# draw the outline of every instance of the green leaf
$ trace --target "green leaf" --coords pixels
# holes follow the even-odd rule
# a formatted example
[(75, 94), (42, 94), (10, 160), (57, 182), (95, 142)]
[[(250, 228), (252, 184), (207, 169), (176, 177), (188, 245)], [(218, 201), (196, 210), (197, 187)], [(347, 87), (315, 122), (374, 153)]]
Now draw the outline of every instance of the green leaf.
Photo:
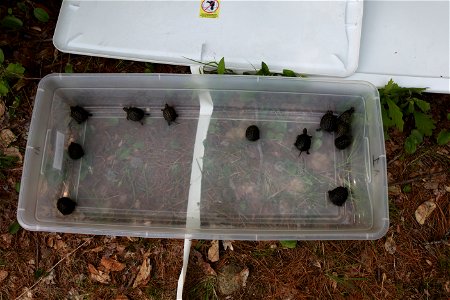
[(7, 11), (10, 16), (12, 13), (12, 8), (8, 8), (8, 9)]
[(9, 91), (9, 87), (7, 83), (4, 81), (0, 81), (0, 96), (5, 96), (7, 95)]
[(2, 49), (0, 47), (0, 63), (1, 65), (4, 61), (4, 54)]
[(68, 63), (67, 63), (65, 67), (65, 73), (73, 73), (73, 68), (72, 64)]
[(9, 225), (8, 232), (11, 234), (16, 234), (21, 228), (20, 224), (19, 224), (16, 219), (10, 226)]
[(297, 77), (297, 75), (294, 71), (287, 69), (283, 69), (282, 76), (287, 77)]
[(17, 182), (15, 185), (15, 189), (18, 194), (20, 191), (20, 184), (21, 186), (20, 182)]
[(225, 74), (225, 63), (224, 56), (219, 62), (217, 68), (217, 74)]
[(35, 270), (34, 275), (35, 279), (38, 279), (45, 274), (45, 270), (44, 270), (40, 268), (39, 268)]
[(417, 129), (413, 129), (411, 132), (410, 136), (413, 140), (415, 142), (418, 144), (422, 143), (423, 141), (423, 137), (422, 133), (418, 130)]
[(434, 123), (436, 122), (428, 115), (421, 112), (415, 111), (413, 114), (414, 116), (416, 128), (423, 134), (427, 136), (431, 136), (432, 132), (435, 127)]
[(426, 112), (430, 110), (430, 104), (427, 102), (423, 100), (415, 98), (412, 99), (419, 108), (424, 112)]
[(257, 76), (258, 75), (268, 76), (272, 74), (271, 73), (266, 63), (262, 62), (261, 67), (261, 69), (257, 72)]
[(7, 76), (17, 77), (21, 77), (24, 73), (25, 72), (25, 68), (20, 64), (19, 63), (15, 64), (13, 63), (9, 63), (6, 69)]
[(414, 101), (410, 100), (409, 102), (408, 100), (408, 106), (407, 111), (406, 111), (408, 115), (413, 113), (414, 111)]
[(450, 120), (450, 113), (447, 114), (447, 119)]
[(450, 131), (444, 130), (445, 129), (441, 130), (439, 134), (438, 133), (437, 141), (439, 145), (444, 145), (449, 143), (450, 141)]
[(408, 184), (404, 186), (403, 189), (402, 189), (404, 193), (410, 193), (412, 190), (412, 188), (410, 184)]
[(35, 17), (40, 21), (43, 22), (48, 22), (50, 17), (49, 16), (47, 12), (44, 9), (40, 8), (35, 8), (33, 12)]
[(5, 16), (0, 23), (2, 27), (5, 27), (11, 29), (18, 29), (22, 27), (23, 26), (23, 22), (21, 20), (14, 16), (10, 15), (6, 16)]
[(415, 152), (417, 149), (417, 144), (411, 136), (409, 136), (405, 141), (404, 148), (406, 152), (406, 153), (411, 154), (415, 153)]
[(393, 121), (389, 118), (388, 113), (388, 112), (383, 106), (381, 110), (383, 125), (384, 128), (389, 128), (395, 125)]
[(403, 131), (404, 122), (403, 119), (403, 114), (398, 106), (393, 102), (389, 99), (387, 99), (387, 103), (389, 108), (389, 116), (399, 131)]
[(285, 248), (292, 249), (296, 248), (297, 244), (297, 241), (293, 240), (289, 240), (285, 241), (280, 241), (280, 243), (284, 249)]

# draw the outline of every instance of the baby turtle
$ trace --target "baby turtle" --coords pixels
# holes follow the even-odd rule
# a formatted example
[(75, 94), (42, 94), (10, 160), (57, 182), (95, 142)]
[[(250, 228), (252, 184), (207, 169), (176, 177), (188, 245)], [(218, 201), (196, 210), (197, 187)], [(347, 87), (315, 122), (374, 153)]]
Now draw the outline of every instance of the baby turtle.
[(351, 122), (351, 118), (355, 110), (354, 107), (351, 107), (351, 108), (343, 112), (338, 118), (338, 122), (344, 122), (348, 124), (352, 123)]
[(72, 142), (69, 146), (68, 149), (68, 153), (70, 158), (76, 160), (81, 158), (84, 154), (84, 150), (83, 150), (81, 145), (77, 143)]
[(170, 126), (172, 122), (173, 122), (177, 123), (175, 121), (178, 116), (174, 108), (166, 103), (164, 109), (161, 109), (162, 113), (163, 111), (163, 116), (166, 121), (167, 121), (169, 126)]
[(345, 187), (340, 186), (330, 191), (328, 191), (329, 198), (332, 203), (338, 206), (342, 206), (346, 201), (349, 193), (347, 188)]
[(64, 215), (68, 215), (72, 213), (74, 211), (76, 206), (76, 202), (71, 199), (67, 197), (61, 197), (63, 198), (59, 198), (57, 202), (57, 209)]
[(307, 134), (307, 130), (305, 127), (303, 130), (303, 134), (297, 136), (297, 138), (295, 144), (294, 144), (297, 149), (301, 151), (300, 152), (299, 157), (303, 151), (306, 151), (307, 154), (309, 154), (309, 150), (311, 145), (311, 138), (313, 137)]
[(80, 124), (87, 120), (89, 116), (92, 116), (92, 114), (87, 111), (82, 107), (77, 105), (78, 106), (72, 106), (70, 107), (71, 111), (71, 117), (79, 124)]
[(334, 143), (336, 147), (337, 148), (341, 150), (345, 149), (346, 148), (351, 145), (352, 141), (352, 137), (349, 135), (345, 134), (341, 136), (340, 136), (335, 139)]
[(350, 135), (350, 131), (351, 129), (350, 124), (349, 124), (345, 122), (337, 122), (337, 126), (336, 133), (337, 137), (339, 137), (345, 135)]
[(320, 123), (320, 128), (316, 130), (318, 131), (323, 130), (329, 132), (333, 132), (336, 130), (337, 126), (337, 116), (334, 115), (332, 111), (327, 111), (322, 117)]
[(250, 125), (246, 130), (245, 137), (246, 135), (247, 140), (252, 141), (256, 141), (260, 138), (260, 134), (259, 129), (256, 125)]
[(135, 121), (139, 122), (143, 125), (144, 124), (142, 120), (146, 114), (143, 110), (136, 107), (124, 107), (123, 109), (127, 114), (127, 120)]

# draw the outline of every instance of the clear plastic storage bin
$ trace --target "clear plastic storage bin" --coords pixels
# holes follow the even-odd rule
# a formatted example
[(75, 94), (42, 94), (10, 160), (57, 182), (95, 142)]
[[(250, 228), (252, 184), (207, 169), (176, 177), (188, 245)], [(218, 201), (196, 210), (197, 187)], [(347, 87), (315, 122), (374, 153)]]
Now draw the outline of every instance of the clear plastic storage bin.
[[(27, 146), (19, 201), (18, 220), (23, 227), (30, 230), (151, 237), (167, 237), (209, 239), (377, 239), (384, 235), (389, 226), (388, 213), (385, 150), (378, 92), (371, 84), (363, 82), (251, 76), (132, 74), (55, 75), (44, 77), (38, 88)], [(355, 109), (352, 120), (352, 143), (347, 149), (339, 150), (334, 146), (334, 134), (316, 130), (324, 113), (330, 109), (338, 114), (351, 107)], [(338, 186), (348, 187), (350, 194), (345, 204), (340, 207), (329, 202), (328, 191)], [(305, 127), (313, 139), (309, 153), (300, 154), (293, 144)], [(124, 106), (136, 106), (149, 113), (142, 124), (125, 119)], [(78, 203), (73, 214), (64, 216), (56, 208), (57, 199), (66, 195)], [(86, 122), (79, 124), (70, 117), (70, 106), (80, 105), (93, 114)], [(166, 103), (173, 106), (179, 115), (175, 123), (169, 126), (160, 112)], [(79, 160), (70, 160), (66, 147), (73, 141), (82, 145), (85, 155)], [(260, 139), (252, 143), (245, 138), (245, 129), (256, 124), (260, 130)]]

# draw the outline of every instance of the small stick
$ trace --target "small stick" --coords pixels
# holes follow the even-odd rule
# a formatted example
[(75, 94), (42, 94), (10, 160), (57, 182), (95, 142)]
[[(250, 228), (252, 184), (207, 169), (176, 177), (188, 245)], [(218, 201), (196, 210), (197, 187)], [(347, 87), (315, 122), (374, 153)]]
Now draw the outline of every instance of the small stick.
[(438, 176), (438, 175), (446, 173), (448, 171), (443, 170), (443, 171), (436, 172), (434, 173), (417, 176), (413, 178), (407, 180), (388, 183), (388, 185), (401, 185), (414, 182), (419, 180), (431, 177)]

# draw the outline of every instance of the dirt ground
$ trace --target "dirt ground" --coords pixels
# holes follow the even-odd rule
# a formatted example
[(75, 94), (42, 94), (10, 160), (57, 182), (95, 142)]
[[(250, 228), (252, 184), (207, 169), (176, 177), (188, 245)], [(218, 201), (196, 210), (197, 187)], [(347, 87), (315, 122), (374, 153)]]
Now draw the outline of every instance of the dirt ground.
[[(446, 299), (450, 297), (450, 251), (448, 238), (450, 234), (450, 147), (436, 145), (438, 129), (432, 137), (426, 139), (414, 155), (406, 155), (402, 149), (406, 135), (392, 130), (390, 140), (386, 141), (388, 164), (390, 227), (386, 236), (376, 241), (300, 241), (294, 249), (286, 249), (277, 241), (252, 242), (232, 241), (233, 251), (219, 244), (219, 260), (213, 263), (207, 258), (212, 241), (193, 241), (184, 291), (184, 299), (300, 299), (307, 298), (330, 299)], [(53, 48), (52, 37), (60, 5), (59, 1), (27, 1), (19, 8), (16, 1), (3, 1), (0, 5), (0, 19), (7, 15), (8, 8), (12, 8), (12, 13), (24, 22), (20, 29), (0, 28), (0, 44), (6, 63), (19, 63), (26, 69), (23, 78), (14, 81), (10, 95), (1, 98), (0, 105), (7, 110), (0, 115), (0, 130), (9, 129), (17, 139), (11, 144), (19, 150), (18, 160), (14, 165), (0, 168), (0, 299), (174, 299), (179, 275), (182, 265), (183, 240), (153, 239), (30, 232), (15, 226), (18, 197), (17, 189), (21, 179), (22, 163), (37, 85), (40, 79), (48, 73), (65, 72), (67, 65), (72, 66), (74, 72), (86, 73), (117, 72), (144, 72), (150, 68), (152, 72), (171, 73), (189, 73), (189, 68), (65, 54)], [(423, 98), (431, 103), (432, 113), (438, 128), (449, 128), (450, 95), (426, 94)], [(422, 225), (416, 221), (415, 210), (427, 200), (437, 206)], [(33, 15), (33, 8), (44, 8), (50, 17), (48, 22), (40, 22)], [(237, 281), (236, 287), (223, 286), (224, 281)], [(227, 272), (231, 274), (231, 279), (223, 279)]]

